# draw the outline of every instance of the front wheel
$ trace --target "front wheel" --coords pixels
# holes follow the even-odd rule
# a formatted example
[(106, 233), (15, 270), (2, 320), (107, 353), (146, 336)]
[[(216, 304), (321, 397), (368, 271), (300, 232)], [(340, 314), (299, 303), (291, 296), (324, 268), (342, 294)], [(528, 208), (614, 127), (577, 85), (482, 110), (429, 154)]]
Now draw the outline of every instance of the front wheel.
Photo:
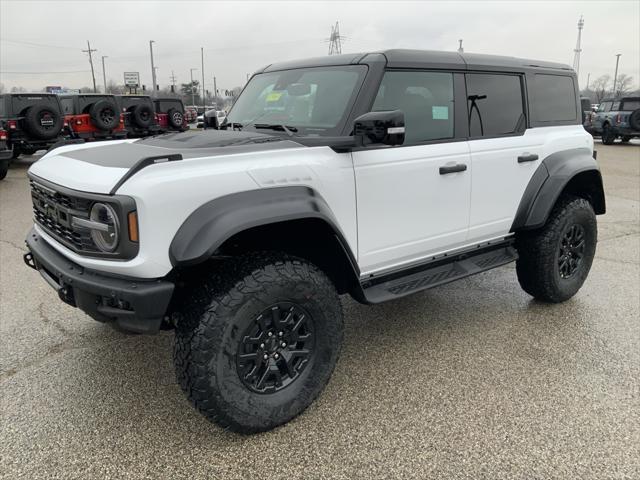
[(0, 160), (0, 180), (3, 180), (6, 176), (8, 172), (9, 164), (10, 163), (8, 159), (4, 160)]
[(338, 358), (343, 332), (342, 308), (335, 288), (326, 275), (311, 263), (283, 254), (250, 254), (240, 259), (227, 261), (191, 293), (178, 317), (174, 347), (174, 362), (178, 381), (193, 405), (210, 420), (226, 428), (242, 433), (251, 433), (268, 430), (287, 422), (306, 409), (327, 384)]
[(522, 232), (517, 235), (516, 242), (519, 258), (515, 264), (519, 283), (525, 291), (538, 300), (554, 303), (562, 302), (572, 297), (582, 286), (590, 270), (595, 253), (597, 238), (597, 225), (594, 210), (590, 203), (585, 199), (567, 195), (560, 198), (555, 206), (546, 223), (541, 229), (529, 232)]

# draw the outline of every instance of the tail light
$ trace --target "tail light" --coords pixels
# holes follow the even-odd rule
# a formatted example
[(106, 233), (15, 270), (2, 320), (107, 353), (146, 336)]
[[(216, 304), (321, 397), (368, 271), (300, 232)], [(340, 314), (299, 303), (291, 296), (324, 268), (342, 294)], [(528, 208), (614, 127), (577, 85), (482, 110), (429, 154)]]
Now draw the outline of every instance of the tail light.
[(622, 121), (622, 116), (621, 114), (617, 114), (615, 120), (616, 124), (620, 124)]
[(83, 123), (81, 119), (76, 119), (75, 123), (77, 124), (75, 125), (82, 125), (82, 123)]
[(14, 120), (9, 120), (7, 123), (9, 129), (14, 130), (17, 128), (17, 122)]
[(8, 137), (7, 134), (7, 132), (5, 130), (0, 130), (0, 141), (6, 141)]
[(160, 122), (159, 121), (159, 116), (158, 114), (154, 114), (154, 118), (156, 123)]

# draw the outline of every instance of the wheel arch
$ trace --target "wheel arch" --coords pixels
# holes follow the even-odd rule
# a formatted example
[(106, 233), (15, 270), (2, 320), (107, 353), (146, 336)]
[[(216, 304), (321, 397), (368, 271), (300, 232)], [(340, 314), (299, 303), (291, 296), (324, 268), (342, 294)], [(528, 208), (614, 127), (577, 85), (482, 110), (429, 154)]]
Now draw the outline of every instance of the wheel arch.
[(538, 228), (544, 225), (552, 209), (561, 195), (567, 193), (587, 199), (593, 207), (596, 214), (600, 215), (606, 213), (606, 205), (602, 177), (597, 163), (590, 150), (585, 148), (578, 148), (557, 152), (545, 158), (532, 177), (521, 200), (513, 223), (511, 228), (511, 232)]
[(355, 293), (359, 285), (359, 271), (356, 258), (326, 201), (313, 188), (301, 186), (290, 186), (263, 189), (236, 193), (215, 199), (200, 206), (184, 221), (171, 242), (169, 254), (173, 266), (182, 269), (201, 264), (214, 256), (237, 255), (245, 251), (268, 250), (281, 251), (307, 259), (323, 270), (331, 279), (340, 293)]

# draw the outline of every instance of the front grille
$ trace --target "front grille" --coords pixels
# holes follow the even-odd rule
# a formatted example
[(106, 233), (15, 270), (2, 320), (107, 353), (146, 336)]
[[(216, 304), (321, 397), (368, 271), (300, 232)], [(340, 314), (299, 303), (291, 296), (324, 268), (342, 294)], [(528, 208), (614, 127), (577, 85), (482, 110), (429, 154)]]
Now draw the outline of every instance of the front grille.
[(31, 180), (30, 182), (35, 222), (40, 226), (50, 235), (67, 247), (77, 252), (95, 253), (100, 252), (91, 238), (89, 230), (82, 228), (77, 228), (72, 225), (72, 217), (88, 218), (92, 202), (90, 200), (64, 194)]

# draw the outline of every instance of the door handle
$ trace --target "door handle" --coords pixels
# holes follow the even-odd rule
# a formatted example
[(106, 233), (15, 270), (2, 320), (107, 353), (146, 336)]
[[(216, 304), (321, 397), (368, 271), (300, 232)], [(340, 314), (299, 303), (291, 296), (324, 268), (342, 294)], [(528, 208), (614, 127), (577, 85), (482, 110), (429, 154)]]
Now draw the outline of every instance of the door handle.
[(519, 163), (523, 163), (528, 162), (535, 161), (539, 158), (537, 154), (524, 154), (517, 157), (518, 164)]
[(467, 170), (467, 165), (465, 164), (455, 164), (457, 165), (445, 166), (440, 166), (439, 171), (440, 175), (450, 174), (451, 173), (462, 172)]

